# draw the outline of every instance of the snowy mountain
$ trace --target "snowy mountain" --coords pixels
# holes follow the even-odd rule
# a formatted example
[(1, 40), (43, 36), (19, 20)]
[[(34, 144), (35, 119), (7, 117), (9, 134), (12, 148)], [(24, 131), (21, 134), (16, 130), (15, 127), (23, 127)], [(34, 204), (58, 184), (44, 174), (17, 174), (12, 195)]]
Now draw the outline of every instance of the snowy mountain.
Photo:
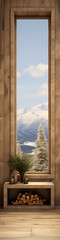
[(35, 106), (34, 106), (31, 108), (24, 108), (17, 111), (17, 141), (20, 142), (21, 148), (23, 152), (31, 152), (35, 147), (35, 143), (34, 143), (37, 138), (38, 129), (40, 124), (42, 125), (45, 131), (46, 138), (48, 139), (48, 104), (46, 103), (42, 104), (39, 105)]

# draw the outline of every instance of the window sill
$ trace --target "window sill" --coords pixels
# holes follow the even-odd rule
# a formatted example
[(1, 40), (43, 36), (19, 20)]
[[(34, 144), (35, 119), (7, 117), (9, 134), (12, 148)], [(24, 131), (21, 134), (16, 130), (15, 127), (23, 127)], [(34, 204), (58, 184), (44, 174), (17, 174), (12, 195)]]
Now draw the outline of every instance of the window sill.
[(39, 180), (42, 179), (54, 180), (54, 175), (46, 173), (26, 173), (26, 176), (30, 179), (36, 179), (34, 180), (39, 179)]

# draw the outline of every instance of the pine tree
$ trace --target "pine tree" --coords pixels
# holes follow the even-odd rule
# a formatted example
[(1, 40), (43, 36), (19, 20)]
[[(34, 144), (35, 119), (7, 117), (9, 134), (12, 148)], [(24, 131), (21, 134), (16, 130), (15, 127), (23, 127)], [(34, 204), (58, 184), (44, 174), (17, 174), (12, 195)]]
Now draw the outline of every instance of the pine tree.
[(17, 146), (17, 155), (20, 156), (22, 155), (20, 144), (18, 141)]
[(38, 131), (38, 133), (36, 143), (36, 148), (34, 152), (35, 163), (34, 166), (35, 164), (34, 169), (36, 171), (47, 171), (48, 169), (48, 147), (47, 142), (44, 131), (43, 127), (40, 125)]

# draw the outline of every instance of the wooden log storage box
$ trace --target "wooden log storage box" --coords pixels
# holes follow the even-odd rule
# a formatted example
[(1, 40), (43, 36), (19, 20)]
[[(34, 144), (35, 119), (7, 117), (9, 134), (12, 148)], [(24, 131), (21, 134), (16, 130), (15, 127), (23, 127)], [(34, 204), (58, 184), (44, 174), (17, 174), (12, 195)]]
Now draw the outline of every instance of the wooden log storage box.
[[(8, 197), (8, 193), (11, 189), (11, 191), (14, 190), (14, 191), (18, 190), (20, 192), (24, 190), (25, 191), (29, 191), (30, 189), (30, 192), (35, 190), (40, 191), (41, 189), (43, 190), (47, 189), (45, 190), (50, 190), (50, 194), (49, 196), (50, 200), (49, 198), (50, 204), (48, 205), (44, 205), (40, 206), (40, 205), (37, 207), (42, 208), (53, 208), (54, 206), (54, 184), (51, 182), (30, 182), (27, 184), (20, 183), (14, 184), (9, 184), (9, 182), (6, 182), (4, 185), (4, 208), (9, 208), (13, 207), (22, 208), (23, 206), (21, 205), (14, 205), (12, 206), (10, 202), (9, 204)], [(31, 207), (29, 206), (24, 206), (26, 207)], [(36, 208), (36, 206), (33, 207)]]

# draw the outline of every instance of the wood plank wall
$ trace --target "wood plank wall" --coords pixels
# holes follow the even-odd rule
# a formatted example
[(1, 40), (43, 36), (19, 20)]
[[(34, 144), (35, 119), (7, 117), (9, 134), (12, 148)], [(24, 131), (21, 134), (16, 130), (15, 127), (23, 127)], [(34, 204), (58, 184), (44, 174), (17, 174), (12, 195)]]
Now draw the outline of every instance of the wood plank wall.
[(55, 3), (55, 15), (56, 13), (55, 17), (56, 15), (55, 20), (55, 25), (56, 23), (55, 28), (56, 26), (55, 30), (56, 28), (55, 38), (56, 36), (55, 42), (56, 40), (55, 49), (55, 62), (56, 70), (55, 68), (56, 84), (56, 94), (55, 98), (56, 108), (56, 121), (55, 119), (56, 123), (56, 177), (55, 179), (56, 187), (55, 191), (56, 189), (56, 201), (59, 205), (60, 201), (60, 1), (58, 0), (56, 0)]
[(30, 8), (43, 7), (47, 8), (48, 7), (55, 8), (55, 67), (56, 65), (55, 72), (56, 88), (55, 103), (56, 103), (55, 107), (56, 117), (55, 121), (56, 127), (55, 139), (56, 147), (55, 154), (56, 152), (55, 163), (55, 202), (59, 204), (60, 202), (60, 0), (12, 0), (0, 0), (0, 203), (2, 203), (3, 199), (3, 182), (9, 179), (9, 169), (8, 164), (10, 152), (10, 80), (11, 82), (10, 75), (10, 27), (11, 27), (10, 22), (11, 24), (10, 14), (11, 8), (16, 7), (21, 7), (26, 8), (26, 7)]

